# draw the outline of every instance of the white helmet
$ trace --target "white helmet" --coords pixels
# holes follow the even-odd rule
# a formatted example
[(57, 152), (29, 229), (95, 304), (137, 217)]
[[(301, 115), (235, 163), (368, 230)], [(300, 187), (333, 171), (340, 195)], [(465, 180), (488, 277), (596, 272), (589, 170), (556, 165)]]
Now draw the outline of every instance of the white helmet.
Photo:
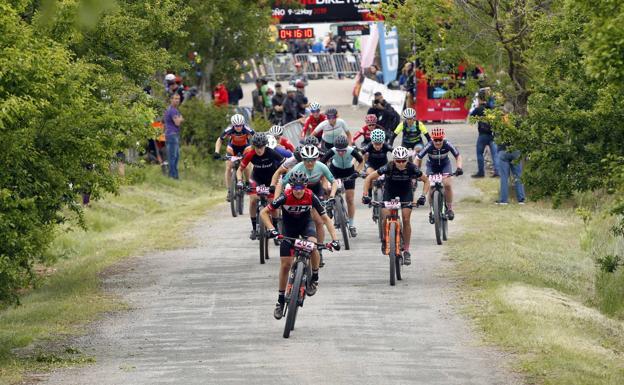
[(415, 118), (416, 114), (416, 111), (412, 108), (408, 108), (404, 110), (402, 114), (403, 118), (407, 119), (411, 119)]
[(319, 149), (315, 146), (309, 145), (305, 145), (301, 150), (300, 154), (303, 159), (316, 159), (320, 156)]
[(175, 81), (175, 75), (171, 73), (165, 76), (165, 80), (168, 82), (172, 82)]
[(269, 134), (275, 136), (279, 136), (283, 135), (283, 127), (279, 125), (273, 125), (269, 130)]
[(245, 123), (245, 119), (243, 115), (239, 114), (236, 114), (231, 117), (231, 123), (233, 126), (237, 126), (244, 125)]
[(287, 93), (290, 92), (297, 92), (297, 89), (295, 87), (291, 86), (287, 87)]
[(274, 136), (270, 135), (267, 135), (268, 144), (266, 145), (270, 148), (274, 150), (277, 145), (277, 141)]
[(309, 107), (310, 111), (320, 111), (321, 109), (321, 107), (319, 103), (314, 102), (312, 103), (311, 103)]
[(395, 159), (399, 159), (401, 160), (406, 159), (409, 157), (409, 153), (406, 147), (398, 146), (392, 152), (393, 158)]

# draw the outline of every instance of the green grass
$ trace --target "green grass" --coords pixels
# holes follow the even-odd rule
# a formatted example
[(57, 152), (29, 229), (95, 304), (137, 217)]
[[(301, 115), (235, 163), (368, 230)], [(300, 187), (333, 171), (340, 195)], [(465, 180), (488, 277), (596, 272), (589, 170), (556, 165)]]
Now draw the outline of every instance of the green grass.
[[(142, 254), (152, 250), (175, 248), (188, 245), (192, 241), (185, 236), (187, 230), (194, 220), (204, 214), (209, 207), (224, 198), (224, 190), (219, 188), (215, 191), (208, 185), (208, 181), (215, 180), (221, 185), (221, 172), (198, 167), (181, 171), (181, 181), (175, 181), (162, 176), (158, 167), (148, 167), (128, 170), (129, 179), (144, 180), (129, 186), (123, 186), (117, 196), (108, 195), (84, 211), (88, 231), (83, 231), (75, 225), (73, 229), (61, 228), (49, 252), (58, 256), (57, 263), (50, 267), (55, 270), (40, 286), (21, 297), (22, 306), (8, 309), (0, 313), (0, 383), (12, 383), (20, 380), (24, 372), (44, 370), (53, 367), (91, 362), (92, 358), (84, 356), (70, 347), (64, 346), (58, 342), (83, 331), (83, 326), (103, 312), (123, 309), (125, 304), (101, 291), (99, 275), (122, 258)], [(16, 355), (11, 350), (33, 345), (38, 347)]]
[[(462, 212), (457, 218), (464, 230), (463, 235), (449, 240), (451, 258), (455, 261), (455, 273), (463, 279), (469, 300), (466, 310), (484, 332), (488, 341), (514, 353), (518, 359), (516, 368), (525, 374), (528, 383), (551, 384), (624, 384), (624, 320), (601, 313), (602, 307), (597, 305), (602, 297), (596, 281), (599, 276), (593, 249), (599, 249), (608, 241), (596, 237), (593, 231), (600, 223), (587, 227), (572, 208), (554, 210), (544, 203), (530, 203), (524, 206), (517, 205), (497, 206), (491, 203), (495, 198), (497, 184), (496, 180), (478, 182), (484, 194), (481, 199), (470, 198), (457, 207)], [(607, 233), (599, 231), (605, 238)]]

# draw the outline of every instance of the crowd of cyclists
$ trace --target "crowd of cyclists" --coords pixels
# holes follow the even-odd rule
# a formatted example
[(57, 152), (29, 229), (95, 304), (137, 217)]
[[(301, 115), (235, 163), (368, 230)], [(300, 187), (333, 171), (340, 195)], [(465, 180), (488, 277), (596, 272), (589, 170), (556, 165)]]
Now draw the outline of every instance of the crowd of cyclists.
[[(379, 179), (385, 201), (397, 200), (410, 204), (401, 209), (403, 238), (402, 258), (405, 265), (410, 265), (411, 212), (413, 208), (431, 203), (429, 175), (440, 173), (443, 177), (448, 221), (456, 217), (452, 207), (452, 175), (462, 175), (462, 158), (455, 146), (446, 139), (444, 127), (435, 127), (429, 132), (423, 123), (417, 120), (415, 110), (407, 107), (403, 112), (401, 121), (392, 131), (379, 126), (376, 115), (368, 114), (364, 117), (364, 125), (352, 136), (346, 123), (335, 108), (327, 108), (323, 114), (319, 103), (311, 103), (298, 143), (291, 143), (284, 135), (284, 128), (279, 125), (272, 126), (268, 132), (255, 132), (240, 114), (231, 116), (231, 123), (216, 141), (214, 159), (226, 159), (225, 183), (229, 191), (233, 161), (232, 156), (241, 158), (236, 174), (237, 187), (249, 193), (249, 213), (251, 225), (250, 240), (258, 238), (258, 220), (262, 221), (270, 238), (302, 238), (322, 244), (329, 250), (341, 249), (333, 219), (328, 215), (334, 203), (339, 184), (343, 188), (347, 208), (349, 233), (352, 238), (357, 236), (355, 217), (355, 186), (358, 178), (364, 178), (361, 202), (370, 207), (372, 186)], [(289, 271), (294, 259), (291, 243), (281, 241), (278, 298), (273, 317), (280, 320), (284, 313), (286, 287)], [(322, 263), (322, 256), (316, 249), (310, 257), (312, 276), (307, 288), (307, 295), (315, 295), (318, 285), (318, 273)], [(268, 186), (270, 204), (262, 210), (258, 219), (256, 186)], [(453, 173), (450, 154), (455, 158), (456, 168)], [(421, 194), (416, 194), (418, 180), (422, 183)], [(400, 144), (395, 147), (394, 142), (399, 135), (403, 135)], [(221, 156), (221, 147), (226, 143), (226, 156)], [(422, 160), (428, 157), (425, 169), (421, 171)], [(326, 230), (332, 240), (325, 244)], [(428, 220), (433, 223), (431, 208)], [(384, 208), (381, 216), (388, 214)], [(227, 201), (234, 198), (228, 194)]]

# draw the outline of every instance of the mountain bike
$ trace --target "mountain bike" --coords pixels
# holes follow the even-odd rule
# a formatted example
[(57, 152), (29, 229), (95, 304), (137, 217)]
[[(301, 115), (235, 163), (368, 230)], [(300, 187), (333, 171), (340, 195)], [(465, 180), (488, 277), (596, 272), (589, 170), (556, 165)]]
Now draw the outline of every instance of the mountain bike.
[[(442, 174), (433, 174), (428, 176), (429, 178), (431, 189), (431, 200), (430, 221), (434, 226), (437, 245), (441, 245), (443, 241), (447, 241), (448, 231), (448, 219), (446, 214), (447, 210), (446, 201), (444, 191), (444, 186), (442, 182), (445, 176)], [(451, 174), (452, 176), (456, 174)]]
[(270, 188), (264, 185), (256, 186), (256, 193), (258, 197), (256, 212), (256, 218), (258, 218), (258, 231), (257, 239), (259, 240), (260, 262), (261, 264), (265, 264), (265, 260), (269, 258), (269, 239), (268, 232), (264, 223), (260, 218), (260, 211), (269, 205), (268, 197), (270, 194)]
[(310, 257), (315, 248), (319, 250), (325, 249), (334, 251), (322, 244), (309, 241), (305, 239), (286, 237), (280, 235), (277, 239), (281, 242), (289, 242), (294, 249), (295, 255), (295, 259), (289, 273), (288, 281), (285, 293), (285, 300), (284, 313), (286, 316), (286, 320), (283, 337), (289, 339), (290, 333), (294, 329), (298, 308), (303, 306), (304, 301), (308, 284), (311, 283), (312, 271), (310, 263)]
[(349, 239), (351, 235), (349, 228), (347, 205), (344, 196), (345, 191), (344, 182), (355, 179), (359, 177), (359, 173), (355, 173), (347, 178), (336, 178), (338, 186), (332, 208), (331, 209), (332, 216), (334, 220), (335, 227), (340, 229), (345, 247), (346, 250), (350, 250), (350, 243)]
[(372, 201), (371, 204), (375, 207), (388, 209), (391, 212), (382, 220), (384, 232), (382, 240), (382, 253), (389, 256), (389, 282), (391, 286), (395, 286), (396, 280), (402, 280), (401, 273), (401, 267), (403, 263), (402, 251), (403, 247), (402, 220), (400, 214), (401, 208), (412, 208), (412, 202), (401, 202), (398, 197), (389, 201)]
[(244, 206), (244, 201), (245, 189), (241, 189), (237, 187), (237, 181), (236, 172), (240, 165), (243, 156), (235, 156), (227, 155), (221, 158), (222, 160), (226, 161), (228, 160), (232, 162), (231, 169), (230, 182), (230, 186), (228, 192), (230, 199), (230, 205), (232, 216), (236, 217), (243, 214)]

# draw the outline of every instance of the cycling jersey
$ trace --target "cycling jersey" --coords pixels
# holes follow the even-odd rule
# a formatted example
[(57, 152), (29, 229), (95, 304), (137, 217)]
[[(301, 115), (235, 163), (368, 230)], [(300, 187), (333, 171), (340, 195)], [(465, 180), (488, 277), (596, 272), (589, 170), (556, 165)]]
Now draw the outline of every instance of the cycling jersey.
[(403, 170), (399, 170), (392, 161), (377, 170), (378, 175), (385, 175), (384, 184), (384, 200), (393, 199), (398, 196), (401, 202), (411, 202), (413, 199), (412, 180), (420, 178), (423, 174), (420, 170), (414, 163), (408, 162), (406, 168)]
[(381, 167), (387, 164), (388, 160), (387, 153), (392, 151), (392, 147), (387, 143), (383, 143), (381, 148), (379, 151), (375, 150), (374, 145), (371, 143), (364, 148), (363, 153), (368, 155), (367, 166), (377, 170)]
[[(320, 115), (319, 113), (319, 118), (317, 119), (312, 115), (311, 115), (306, 119), (301, 135), (302, 139), (303, 138), (308, 135), (312, 135), (312, 134), (317, 126), (322, 122), (326, 120), (327, 120), (327, 118), (325, 114), (321, 113)], [(315, 136), (319, 137), (321, 133), (315, 133)]]
[(252, 179), (259, 185), (263, 184), (267, 186), (270, 185), (272, 177), (275, 172), (283, 161), (285, 159), (277, 152), (270, 148), (265, 148), (263, 155), (259, 155), (253, 150), (248, 152), (243, 159), (240, 166), (243, 170), (250, 163), (254, 164), (252, 175)]
[(440, 149), (436, 149), (433, 142), (429, 142), (417, 155), (418, 158), (421, 159), (428, 155), (429, 161), (435, 166), (441, 166), (446, 165), (449, 161), (448, 154), (451, 152), (456, 159), (460, 155), (458, 150), (449, 142), (445, 139)]
[(268, 206), (269, 210), (273, 211), (281, 207), (282, 209), (284, 223), (287, 227), (288, 223), (303, 221), (310, 219), (311, 209), (314, 208), (321, 215), (325, 214), (325, 210), (320, 200), (310, 189), (306, 188), (301, 199), (296, 198), (292, 189), (288, 187), (279, 197), (271, 202)]
[(312, 185), (319, 183), (323, 175), (331, 184), (334, 180), (334, 178), (328, 167), (320, 161), (317, 161), (314, 166), (312, 170), (308, 170), (305, 166), (304, 162), (301, 162), (296, 165), (284, 176), (283, 180), (283, 184), (287, 184), (291, 174), (295, 171), (302, 171), (308, 176), (309, 184)]
[(221, 140), (229, 139), (228, 145), (235, 147), (245, 147), (249, 145), (250, 139), (255, 133), (255, 131), (246, 125), (242, 129), (239, 133), (231, 126), (225, 129), (223, 133), (220, 136)]
[(415, 121), (410, 127), (405, 120), (398, 125), (394, 131), (394, 134), (397, 135), (403, 132), (402, 141), (402, 146), (411, 149), (413, 149), (415, 145), (419, 144), (423, 144), (422, 135), (426, 137), (427, 141), (431, 141), (431, 138), (427, 131), (426, 127), (423, 123), (419, 121)]
[(337, 118), (334, 126), (331, 125), (328, 120), (322, 122), (314, 129), (313, 134), (317, 135), (318, 133), (322, 133), (322, 140), (326, 143), (333, 144), (336, 137), (340, 135), (347, 135), (348, 129), (346, 123), (343, 119)]
[(293, 152), (295, 151), (295, 147), (294, 146), (286, 137), (282, 136), (281, 136), (278, 144), (280, 145), (287, 150), (291, 152)]
[(321, 159), (320, 162), (325, 163), (331, 159), (333, 166), (340, 169), (348, 169), (353, 167), (353, 159), (357, 160), (358, 162), (362, 162), (363, 160), (362, 156), (357, 148), (352, 146), (347, 146), (344, 152), (338, 152), (336, 148), (333, 148), (327, 151)]

